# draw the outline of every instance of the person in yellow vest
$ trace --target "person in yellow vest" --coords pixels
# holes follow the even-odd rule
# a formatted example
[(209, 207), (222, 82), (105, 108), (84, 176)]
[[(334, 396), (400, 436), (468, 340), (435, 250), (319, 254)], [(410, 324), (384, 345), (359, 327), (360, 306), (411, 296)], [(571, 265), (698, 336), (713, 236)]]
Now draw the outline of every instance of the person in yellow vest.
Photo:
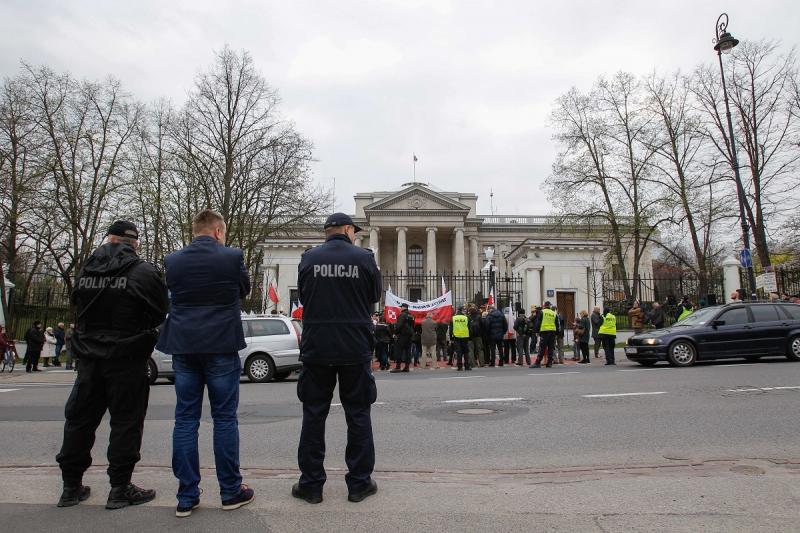
[(560, 322), (555, 311), (551, 307), (551, 303), (546, 300), (541, 311), (537, 316), (537, 328), (535, 325), (534, 330), (538, 330), (540, 338), (539, 343), (539, 351), (535, 363), (528, 368), (540, 368), (546, 350), (548, 359), (546, 366), (548, 368), (552, 367), (553, 361), (557, 356), (555, 352), (555, 342), (560, 326)]
[(605, 365), (615, 365), (615, 359), (614, 350), (616, 339), (616, 317), (609, 308), (605, 308), (603, 312), (603, 321), (599, 329), (599, 334), (605, 354), (606, 361)]
[(677, 317), (677, 321), (682, 320), (693, 313), (693, 305), (689, 302), (688, 297), (684, 296), (682, 300), (678, 306), (676, 312)]
[(463, 308), (459, 308), (457, 312), (452, 319), (452, 335), (455, 346), (457, 357), (457, 371), (465, 370), (469, 371), (473, 369), (470, 364), (469, 351), (469, 333), (468, 318), (464, 312)]

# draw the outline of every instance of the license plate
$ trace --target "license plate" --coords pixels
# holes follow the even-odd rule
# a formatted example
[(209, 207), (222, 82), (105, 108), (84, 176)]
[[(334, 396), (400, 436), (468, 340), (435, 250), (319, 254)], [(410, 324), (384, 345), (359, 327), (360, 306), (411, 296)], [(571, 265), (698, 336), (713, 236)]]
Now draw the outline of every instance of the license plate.
[(637, 352), (637, 348), (635, 347), (625, 347), (625, 353), (628, 354), (636, 354)]

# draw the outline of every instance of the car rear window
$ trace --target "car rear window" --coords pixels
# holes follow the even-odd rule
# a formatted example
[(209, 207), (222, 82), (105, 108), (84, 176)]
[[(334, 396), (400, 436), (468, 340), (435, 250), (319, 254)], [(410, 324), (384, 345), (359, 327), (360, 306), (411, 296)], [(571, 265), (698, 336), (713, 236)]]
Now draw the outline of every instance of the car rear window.
[(254, 337), (289, 334), (289, 330), (285, 323), (281, 320), (269, 319), (265, 319), (261, 320), (252, 320), (248, 321), (251, 337)]
[(790, 317), (795, 320), (800, 320), (800, 306), (794, 305), (783, 305), (779, 307)]
[(724, 321), (724, 325), (739, 325), (748, 323), (749, 319), (746, 308), (742, 307), (739, 308), (731, 309), (722, 314), (718, 319)]
[(753, 305), (751, 308), (755, 322), (767, 322), (780, 320), (778, 312), (774, 305)]

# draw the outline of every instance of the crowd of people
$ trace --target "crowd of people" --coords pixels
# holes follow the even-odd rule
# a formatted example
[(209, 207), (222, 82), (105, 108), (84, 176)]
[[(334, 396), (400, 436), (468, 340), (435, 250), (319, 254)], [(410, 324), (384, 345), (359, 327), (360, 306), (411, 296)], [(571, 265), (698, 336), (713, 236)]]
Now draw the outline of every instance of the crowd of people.
[(530, 368), (551, 367), (555, 364), (564, 364), (568, 346), (565, 339), (571, 340), (572, 360), (582, 364), (590, 364), (590, 341), (594, 340), (594, 358), (600, 358), (600, 346), (604, 348), (606, 365), (615, 365), (616, 318), (610, 309), (594, 308), (591, 314), (585, 310), (569, 319), (548, 301), (541, 306), (532, 306), (530, 316), (521, 311), (511, 321), (507, 315), (492, 305), (482, 306), (471, 304), (458, 308), (450, 321), (436, 321), (433, 313), (429, 313), (420, 321), (415, 319), (404, 303), (395, 323), (388, 323), (383, 313), (376, 313), (373, 318), (375, 329), (375, 354), (380, 370), (395, 373), (409, 372), (412, 368), (431, 369), (454, 367), (458, 371), (469, 371), (476, 367), (501, 367), (507, 365), (526, 366)]
[(73, 357), (71, 340), (74, 333), (74, 324), (70, 324), (67, 329), (64, 323), (60, 322), (54, 327), (44, 327), (41, 321), (36, 320), (24, 335), (26, 347), (23, 363), (26, 367), (26, 372), (40, 372), (39, 363), (41, 362), (43, 367), (60, 367), (62, 355), (66, 354), (66, 362), (65, 369), (70, 370), (77, 370), (77, 362)]

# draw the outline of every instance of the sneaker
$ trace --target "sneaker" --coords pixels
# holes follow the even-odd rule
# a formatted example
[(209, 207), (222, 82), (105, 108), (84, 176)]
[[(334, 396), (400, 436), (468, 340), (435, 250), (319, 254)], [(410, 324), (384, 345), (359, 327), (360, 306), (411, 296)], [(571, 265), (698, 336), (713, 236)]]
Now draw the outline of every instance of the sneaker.
[(397, 373), (401, 372), (401, 369), (398, 367), (395, 368), (390, 370), (389, 372), (392, 373)]
[(131, 483), (125, 485), (117, 486), (111, 488), (105, 508), (110, 510), (123, 508), (132, 505), (140, 505), (152, 501), (156, 495), (156, 491), (151, 489), (142, 489)]
[(186, 506), (180, 505), (177, 506), (175, 516), (181, 518), (187, 517), (191, 515), (193, 510), (199, 507), (200, 503), (200, 498), (194, 500), (191, 504)]
[(410, 372), (409, 366), (405, 366), (401, 371), (402, 372)]
[(222, 501), (222, 506), (223, 510), (234, 510), (251, 503), (254, 499), (254, 490), (250, 488), (245, 484), (241, 484), (239, 493), (232, 498)]
[(317, 504), (323, 502), (323, 497), (321, 492), (317, 494), (302, 488), (299, 483), (293, 485), (291, 492), (292, 496), (299, 499), (302, 499), (311, 504)]
[(350, 493), (348, 496), (348, 501), (353, 502), (360, 502), (372, 495), (377, 493), (377, 484), (374, 480), (370, 480), (367, 488), (363, 491), (359, 493)]
[(457, 366), (457, 371), (463, 371), (463, 367), (459, 366), (458, 368)]
[(76, 487), (70, 487), (64, 486), (62, 494), (57, 504), (58, 507), (68, 507), (77, 505), (79, 502), (84, 501), (89, 498), (91, 491), (89, 486), (80, 485)]

